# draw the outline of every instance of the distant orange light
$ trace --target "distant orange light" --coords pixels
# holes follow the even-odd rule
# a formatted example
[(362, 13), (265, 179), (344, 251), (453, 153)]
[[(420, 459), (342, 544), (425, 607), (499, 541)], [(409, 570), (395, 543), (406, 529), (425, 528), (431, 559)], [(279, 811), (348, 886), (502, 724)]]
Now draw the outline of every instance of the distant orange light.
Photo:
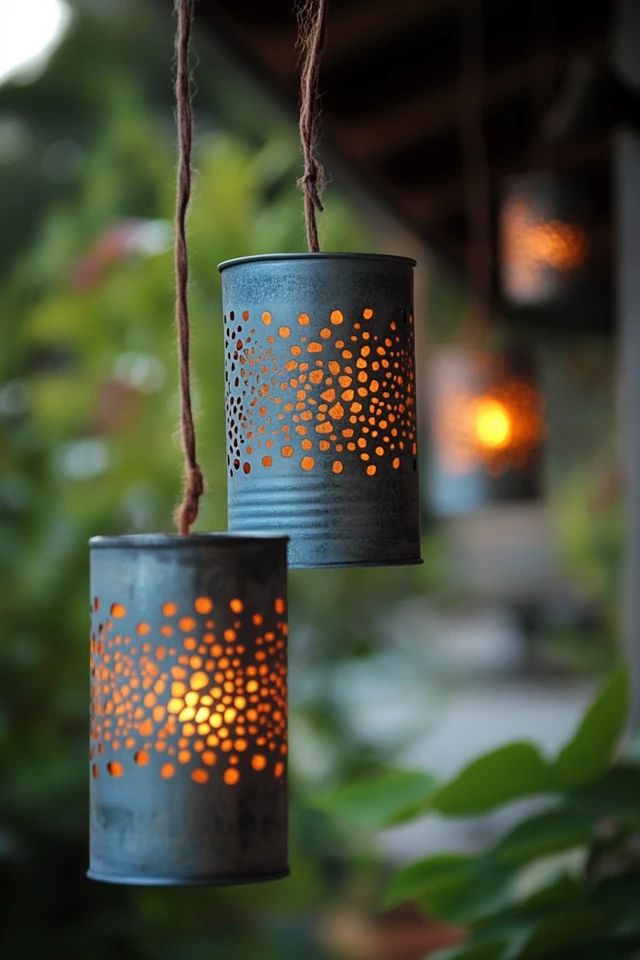
[(442, 365), (433, 402), (433, 425), (439, 460), (446, 473), (463, 474), (481, 470), (495, 476), (525, 467), (539, 448), (545, 433), (543, 398), (533, 384), (509, 373), (495, 357), (479, 354), (463, 358), (470, 372), (466, 382), (459, 372), (466, 367)]
[(528, 227), (521, 239), (523, 253), (535, 260), (562, 271), (570, 271), (578, 269), (586, 258), (588, 243), (584, 231), (574, 225), (557, 220), (553, 220)]
[(477, 445), (487, 450), (498, 451), (507, 448), (511, 441), (513, 432), (512, 421), (509, 411), (503, 403), (491, 397), (485, 396), (477, 399), (475, 403), (474, 433)]
[(583, 267), (590, 253), (590, 244), (586, 231), (579, 225), (563, 218), (552, 215), (548, 205), (538, 200), (535, 194), (529, 195), (525, 192), (520, 192), (507, 198), (501, 210), (502, 266), (503, 282), (508, 296), (522, 303), (541, 301), (556, 294), (565, 282), (562, 278), (569, 278)]

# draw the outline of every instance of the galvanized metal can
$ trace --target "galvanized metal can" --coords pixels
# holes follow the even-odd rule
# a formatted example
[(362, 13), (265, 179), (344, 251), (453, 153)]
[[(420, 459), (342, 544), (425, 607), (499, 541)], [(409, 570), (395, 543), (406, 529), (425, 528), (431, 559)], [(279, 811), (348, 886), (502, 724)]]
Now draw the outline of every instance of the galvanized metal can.
[(287, 668), (286, 537), (214, 534), (182, 536), (155, 534), (91, 539), (91, 593), (90, 878), (111, 882), (158, 885), (228, 884), (273, 879), (287, 875)]
[(226, 349), (226, 409), (229, 525), (233, 532), (256, 530), (286, 533), (289, 537), (289, 564), (294, 567), (403, 564), (420, 562), (420, 535), (413, 300), (413, 260), (401, 257), (357, 254), (286, 254), (242, 258), (221, 263)]

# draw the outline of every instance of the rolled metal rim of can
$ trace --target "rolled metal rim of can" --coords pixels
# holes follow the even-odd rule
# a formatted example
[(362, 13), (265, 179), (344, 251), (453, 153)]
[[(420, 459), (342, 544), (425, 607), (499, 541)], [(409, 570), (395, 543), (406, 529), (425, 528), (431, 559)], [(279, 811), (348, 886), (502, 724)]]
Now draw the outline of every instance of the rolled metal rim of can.
[(219, 887), (249, 885), (276, 881), (288, 877), (292, 871), (288, 868), (270, 874), (252, 874), (226, 877), (214, 876), (191, 879), (182, 877), (164, 877), (106, 874), (89, 869), (85, 872), (87, 878), (95, 881), (118, 885), (145, 887), (189, 888), (194, 887)]
[(176, 547), (203, 546), (229, 548), (264, 544), (275, 545), (279, 543), (286, 544), (290, 538), (285, 534), (262, 532), (229, 533), (225, 532), (180, 534), (176, 533), (149, 533), (114, 535), (97, 535), (89, 538), (90, 548), (132, 547), (141, 548)]
[(218, 264), (218, 270), (222, 273), (226, 268), (247, 263), (258, 262), (311, 261), (348, 260), (361, 261), (379, 261), (407, 265), (413, 268), (418, 264), (414, 258), (389, 254), (373, 253), (327, 252), (318, 253), (306, 252), (297, 252), (295, 253), (279, 253), (250, 255), (226, 260)]

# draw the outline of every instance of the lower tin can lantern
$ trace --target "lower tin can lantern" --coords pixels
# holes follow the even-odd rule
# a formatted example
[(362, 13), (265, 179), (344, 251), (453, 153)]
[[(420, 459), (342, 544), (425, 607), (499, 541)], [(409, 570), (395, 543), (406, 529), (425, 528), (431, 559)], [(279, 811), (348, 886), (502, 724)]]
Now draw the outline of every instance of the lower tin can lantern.
[(140, 535), (91, 539), (91, 589), (90, 878), (117, 883), (160, 885), (232, 884), (274, 879), (287, 875), (287, 678), (286, 537), (208, 534), (200, 535)]

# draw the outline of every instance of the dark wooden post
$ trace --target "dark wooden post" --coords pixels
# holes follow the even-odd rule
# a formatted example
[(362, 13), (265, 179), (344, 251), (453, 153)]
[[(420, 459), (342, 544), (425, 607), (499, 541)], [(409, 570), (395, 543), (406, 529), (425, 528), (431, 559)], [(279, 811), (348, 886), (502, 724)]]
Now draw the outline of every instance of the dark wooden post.
[[(633, 697), (630, 729), (635, 733), (640, 729), (640, 137), (638, 130), (622, 124), (616, 136), (614, 166), (617, 224), (617, 271), (619, 322), (621, 425), (621, 441), (626, 499), (622, 632), (631, 671)], [(618, 0), (614, 45), (614, 57), (620, 79), (631, 88), (640, 91), (640, 5), (637, 0)]]

